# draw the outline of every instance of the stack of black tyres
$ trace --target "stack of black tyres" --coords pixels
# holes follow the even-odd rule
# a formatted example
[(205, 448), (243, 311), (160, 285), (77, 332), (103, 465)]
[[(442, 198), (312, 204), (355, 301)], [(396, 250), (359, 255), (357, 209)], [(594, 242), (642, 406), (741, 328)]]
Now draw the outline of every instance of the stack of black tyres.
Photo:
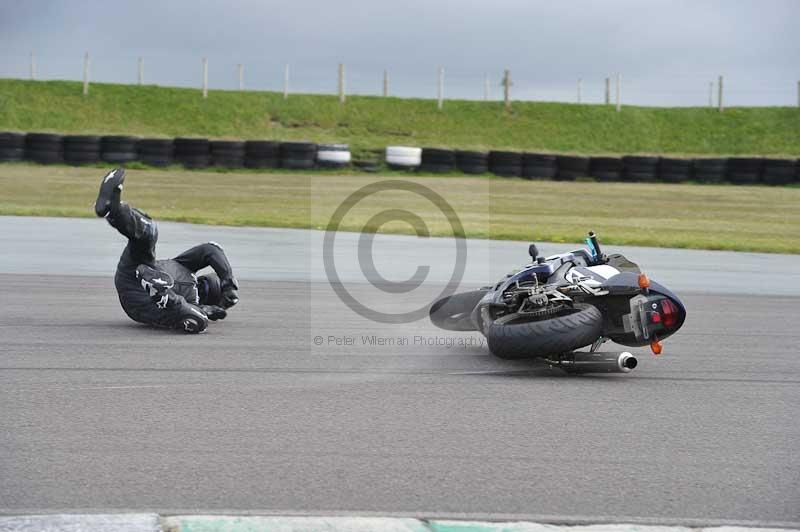
[(798, 172), (798, 168), (797, 161), (789, 159), (765, 159), (762, 174), (762, 181), (767, 184), (772, 185), (781, 185), (793, 183), (797, 180)]
[(213, 165), (226, 168), (241, 168), (244, 166), (245, 154), (245, 141), (237, 141), (215, 140), (210, 142), (210, 148)]
[(623, 180), (631, 182), (648, 182), (657, 180), (659, 169), (659, 157), (649, 156), (625, 156), (622, 158), (623, 168)]
[[(553, 178), (557, 180), (572, 180), (590, 175), (600, 181), (652, 181), (659, 179), (665, 182), (677, 183), (692, 179), (702, 183), (718, 183), (726, 180), (735, 184), (757, 184), (784, 185), (800, 181), (800, 162), (792, 159), (765, 159), (748, 157), (687, 159), (644, 156), (606, 157), (589, 157), (498, 151), (484, 152), (435, 148), (422, 148), (420, 169), (429, 172), (449, 172), (456, 169), (469, 174), (481, 174), (489, 171), (501, 176), (523, 176), (529, 178)], [(143, 139), (127, 136), (62, 135), (46, 133), (32, 133), (0, 132), (0, 162), (29, 160), (43, 164), (93, 164), (102, 161), (119, 164), (138, 160), (152, 166), (169, 166), (174, 160), (189, 168), (205, 168), (210, 164), (230, 168), (268, 168), (309, 169), (315, 167), (318, 145), (309, 142), (237, 141), (210, 141), (201, 138)], [(379, 171), (381, 163), (379, 154), (353, 161), (354, 165), (367, 171)]]
[(558, 169), (555, 155), (530, 153), (524, 153), (522, 156), (522, 176), (531, 179), (535, 178), (546, 179), (551, 179), (556, 176)]
[(761, 182), (761, 174), (763, 163), (763, 159), (757, 158), (728, 158), (727, 177), (728, 181), (735, 184), (755, 184)]
[(25, 159), (33, 161), (42, 164), (55, 164), (64, 162), (63, 151), (63, 140), (61, 135), (42, 133), (29, 133), (25, 138)]
[(604, 157), (592, 157), (590, 161), (590, 166), (589, 175), (602, 182), (613, 181), (620, 181), (623, 167), (622, 159), (615, 157)]
[(659, 179), (665, 182), (676, 183), (688, 181), (692, 175), (692, 161), (687, 159), (669, 158), (663, 158), (660, 159), (659, 172)]
[(283, 142), (280, 146), (280, 155), (281, 167), (289, 169), (309, 169), (314, 168), (316, 157), (316, 144), (308, 142)]
[(63, 137), (64, 160), (70, 165), (97, 164), (100, 160), (101, 150), (101, 138), (98, 136), (84, 135), (72, 135)]
[(209, 143), (208, 139), (202, 138), (174, 138), (174, 159), (185, 167), (190, 169), (205, 168), (209, 166), (211, 162), (211, 157)]
[(137, 146), (138, 160), (148, 165), (158, 167), (166, 167), (173, 163), (174, 144), (172, 139), (146, 138), (138, 141)]
[(556, 161), (558, 170), (554, 179), (561, 181), (574, 181), (576, 178), (589, 176), (590, 170), (590, 158), (579, 156), (557, 156)]
[(101, 159), (106, 162), (117, 164), (124, 164), (138, 160), (138, 155), (137, 148), (138, 138), (130, 136), (105, 136), (101, 138)]
[(11, 162), (24, 160), (25, 156), (25, 135), (21, 133), (11, 132), (2, 132), (0, 135), (0, 162)]
[(703, 183), (720, 183), (724, 181), (727, 173), (727, 166), (728, 160), (724, 158), (709, 158), (707, 159), (694, 159), (692, 163), (693, 169), (693, 179), (698, 182)]
[(245, 142), (245, 152), (244, 163), (247, 168), (277, 168), (280, 164), (280, 143), (272, 141), (253, 140)]
[(522, 154), (517, 152), (503, 151), (490, 151), (488, 155), (489, 166), (489, 170), (496, 175), (507, 177), (516, 177), (522, 175)]
[(455, 169), (456, 161), (456, 155), (454, 151), (449, 149), (433, 148), (422, 148), (420, 171), (435, 173), (444, 173), (451, 172)]
[(485, 152), (462, 150), (455, 151), (456, 167), (462, 172), (468, 174), (482, 174), (488, 172), (488, 154)]

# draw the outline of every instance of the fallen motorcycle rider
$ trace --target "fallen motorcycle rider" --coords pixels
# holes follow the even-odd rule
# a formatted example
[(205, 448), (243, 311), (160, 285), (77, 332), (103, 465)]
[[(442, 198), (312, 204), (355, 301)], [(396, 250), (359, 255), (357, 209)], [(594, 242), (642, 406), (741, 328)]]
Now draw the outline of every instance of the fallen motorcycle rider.
[[(101, 183), (95, 206), (97, 217), (103, 217), (129, 241), (118, 262), (115, 283), (121, 305), (126, 314), (135, 321), (154, 326), (179, 330), (189, 333), (205, 332), (209, 322), (224, 319), (227, 315), (227, 310), (238, 302), (238, 285), (227, 257), (219, 245), (213, 242), (198, 245), (172, 259), (155, 260), (155, 248), (158, 237), (157, 225), (147, 214), (120, 200), (125, 177), (123, 169), (118, 168), (107, 174)], [(208, 266), (216, 273), (197, 277), (196, 272)]]

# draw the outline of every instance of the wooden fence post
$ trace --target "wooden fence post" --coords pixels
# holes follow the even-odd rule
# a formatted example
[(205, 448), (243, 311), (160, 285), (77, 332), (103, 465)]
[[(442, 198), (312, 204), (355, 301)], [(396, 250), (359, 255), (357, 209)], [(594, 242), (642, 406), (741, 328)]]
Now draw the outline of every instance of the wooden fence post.
[(208, 95), (208, 60), (205, 56), (202, 61), (203, 69), (203, 77), (202, 96), (205, 100)]
[(616, 111), (619, 112), (621, 111), (621, 99), (622, 81), (621, 74), (618, 73), (616, 79)]
[(444, 71), (443, 67), (439, 67), (438, 74), (438, 80), (437, 103), (437, 107), (440, 111), (443, 107), (444, 93)]
[(610, 77), (606, 77), (605, 80), (605, 105), (610, 105), (611, 92), (610, 85), (611, 87), (610, 81)]
[(708, 106), (713, 109), (713, 94), (714, 82), (710, 80), (708, 87)]
[(506, 111), (510, 111), (511, 107), (510, 94), (510, 86), (512, 85), (511, 76), (510, 70), (506, 69), (504, 73), (503, 83), (504, 89), (504, 107)]
[(88, 51), (86, 52), (84, 57), (83, 80), (83, 95), (87, 97), (89, 90), (89, 78), (90, 60)]
[(144, 81), (144, 62), (142, 57), (138, 57), (138, 75), (137, 77), (138, 81), (138, 85), (143, 85)]
[(577, 103), (581, 105), (582, 97), (582, 78), (578, 78), (577, 85)]
[(721, 74), (718, 79), (718, 108), (719, 112), (722, 112), (724, 108), (723, 101), (723, 77)]
[(384, 70), (383, 75), (383, 95), (384, 97), (388, 97), (389, 93), (389, 75), (387, 70)]
[(339, 100), (341, 104), (345, 103), (345, 67), (343, 63), (339, 63), (338, 70), (338, 88)]
[(288, 99), (289, 91), (289, 63), (285, 64), (284, 73), (283, 95), (284, 99)]

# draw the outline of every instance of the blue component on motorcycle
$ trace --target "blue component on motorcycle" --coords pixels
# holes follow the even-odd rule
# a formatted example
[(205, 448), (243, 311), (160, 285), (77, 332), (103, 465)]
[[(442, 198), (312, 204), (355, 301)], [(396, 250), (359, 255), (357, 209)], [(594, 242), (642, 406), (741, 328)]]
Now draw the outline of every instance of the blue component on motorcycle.
[(597, 259), (598, 257), (597, 251), (591, 239), (592, 238), (586, 238), (585, 241), (592, 255), (592, 258)]

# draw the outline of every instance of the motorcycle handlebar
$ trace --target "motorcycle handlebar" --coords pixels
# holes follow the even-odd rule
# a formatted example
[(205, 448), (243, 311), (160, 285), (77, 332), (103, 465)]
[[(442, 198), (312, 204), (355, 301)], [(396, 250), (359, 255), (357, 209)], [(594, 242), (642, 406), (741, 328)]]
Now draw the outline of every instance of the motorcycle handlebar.
[(597, 261), (603, 261), (603, 256), (596, 233), (593, 231), (589, 231), (587, 242), (591, 247)]

